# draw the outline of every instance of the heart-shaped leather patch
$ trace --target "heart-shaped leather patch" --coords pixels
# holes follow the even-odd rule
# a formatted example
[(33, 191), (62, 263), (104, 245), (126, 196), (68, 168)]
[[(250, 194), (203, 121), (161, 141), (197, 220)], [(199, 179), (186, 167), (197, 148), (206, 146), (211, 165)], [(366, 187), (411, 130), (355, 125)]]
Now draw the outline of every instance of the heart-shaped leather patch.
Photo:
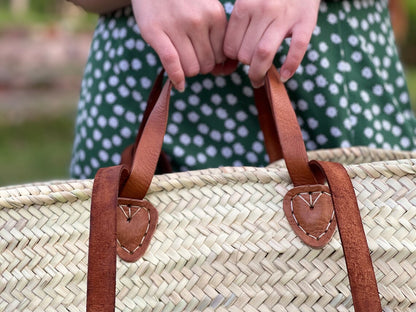
[(325, 246), (330, 240), (335, 232), (336, 226), (335, 213), (330, 192), (328, 187), (324, 185), (309, 185), (295, 187), (286, 194), (283, 204), (285, 214), (292, 228), (299, 237), (308, 245), (315, 248), (319, 248)]
[(134, 199), (119, 198), (119, 204), (117, 210), (117, 252), (120, 258), (128, 262), (133, 262), (142, 257), (149, 245), (158, 221), (158, 213), (154, 206), (147, 201)]

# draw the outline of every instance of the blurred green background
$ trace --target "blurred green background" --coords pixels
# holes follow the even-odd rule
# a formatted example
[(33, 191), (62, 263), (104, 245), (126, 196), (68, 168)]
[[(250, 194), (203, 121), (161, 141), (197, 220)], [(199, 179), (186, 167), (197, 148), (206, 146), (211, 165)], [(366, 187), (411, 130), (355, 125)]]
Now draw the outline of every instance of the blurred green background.
[[(97, 18), (95, 14), (88, 14), (70, 3), (62, 0), (0, 0), (0, 186), (57, 179), (67, 179), (72, 145), (75, 113), (82, 74), (87, 57), (92, 34)], [(395, 27), (396, 37), (406, 72), (412, 103), (416, 112), (416, 35), (416, 0), (391, 0), (399, 5), (392, 17)]]

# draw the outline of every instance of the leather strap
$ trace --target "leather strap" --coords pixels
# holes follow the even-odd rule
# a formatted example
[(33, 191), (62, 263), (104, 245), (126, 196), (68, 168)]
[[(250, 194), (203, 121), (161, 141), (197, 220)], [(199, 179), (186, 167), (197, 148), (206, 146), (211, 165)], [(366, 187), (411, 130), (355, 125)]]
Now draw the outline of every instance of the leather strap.
[(150, 114), (142, 131), (139, 132), (139, 136), (137, 140), (137, 148), (133, 150), (134, 156), (131, 166), (130, 175), (120, 194), (122, 197), (139, 199), (143, 199), (146, 194), (154, 175), (163, 144), (163, 140), (166, 129), (168, 117), (170, 95), (172, 84), (169, 80), (164, 86)]
[[(267, 72), (265, 89), (259, 93), (261, 98), (255, 97), (261, 101), (257, 105), (261, 110), (261, 118), (271, 116), (273, 121), (268, 122), (263, 129), (267, 134), (266, 148), (272, 160), (276, 160), (283, 156), (294, 186), (307, 185), (313, 185), (322, 182), (316, 179), (309, 167), (306, 151), (299, 126), (284, 85), (280, 80), (279, 75), (274, 66)], [(169, 109), (170, 91), (172, 86), (169, 80), (160, 92), (160, 87), (162, 76), (159, 75), (155, 88), (151, 95), (149, 102), (152, 108), (138, 134), (135, 147), (124, 152), (123, 162), (131, 166), (131, 173), (121, 195), (126, 197), (142, 199), (145, 195), (155, 172), (162, 146), (167, 123)], [(276, 141), (275, 146), (272, 141)]]
[(345, 257), (355, 312), (381, 312), (382, 310), (375, 275), (369, 250), (353, 186), (347, 172), (341, 164), (321, 161), (311, 161), (310, 164), (318, 170), (325, 176), (332, 194), (332, 200), (334, 205), (337, 223)]
[(119, 181), (124, 181), (127, 176), (127, 171), (124, 166), (116, 166), (100, 169), (96, 174), (93, 187), (91, 208), (88, 262), (87, 285), (87, 312), (113, 312), (115, 305), (116, 275), (116, 226), (119, 186)]

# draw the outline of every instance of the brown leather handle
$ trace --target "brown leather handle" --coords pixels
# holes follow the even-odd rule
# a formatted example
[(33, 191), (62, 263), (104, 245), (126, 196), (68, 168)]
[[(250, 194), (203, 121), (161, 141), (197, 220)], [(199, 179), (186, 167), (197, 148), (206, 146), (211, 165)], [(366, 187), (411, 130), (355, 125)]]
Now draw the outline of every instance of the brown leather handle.
[(322, 174), (327, 181), (330, 189), (338, 227), (346, 262), (349, 280), (353, 301), (354, 308), (356, 312), (382, 312), (376, 279), (368, 246), (353, 186), (347, 172), (341, 164), (337, 163), (321, 161), (310, 161), (311, 166)]
[[(266, 139), (266, 149), (271, 161), (284, 158), (292, 181), (295, 186), (304, 185), (311, 185), (319, 183), (309, 167), (306, 151), (299, 126), (284, 85), (280, 80), (279, 75), (274, 65), (267, 73), (265, 86), (260, 90), (256, 91), (256, 104), (259, 110), (259, 118), (261, 127)], [(124, 153), (126, 159), (123, 163), (128, 165), (131, 169), (130, 177), (122, 191), (121, 196), (142, 199), (145, 195), (153, 177), (163, 142), (163, 138), (166, 129), (171, 86), (170, 80), (166, 82), (163, 88), (161, 88), (161, 75), (159, 75), (149, 98), (146, 120), (143, 121), (133, 149), (129, 150)], [(274, 122), (267, 123), (268, 119)]]

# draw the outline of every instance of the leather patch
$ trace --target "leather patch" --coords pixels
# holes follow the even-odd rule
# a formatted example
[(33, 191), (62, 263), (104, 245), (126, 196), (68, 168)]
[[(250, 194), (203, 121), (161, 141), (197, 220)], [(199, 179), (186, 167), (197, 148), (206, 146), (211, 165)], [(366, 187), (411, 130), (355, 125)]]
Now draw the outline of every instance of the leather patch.
[(286, 194), (283, 204), (285, 214), (292, 228), (298, 236), (308, 245), (315, 248), (320, 248), (326, 245), (332, 237), (336, 228), (336, 224), (335, 213), (330, 192), (328, 187), (324, 185), (308, 185), (295, 187)]
[(154, 206), (147, 201), (143, 200), (123, 198), (119, 198), (117, 210), (117, 253), (120, 257), (122, 259), (128, 262), (134, 262), (142, 257), (149, 245), (158, 221), (158, 213)]

